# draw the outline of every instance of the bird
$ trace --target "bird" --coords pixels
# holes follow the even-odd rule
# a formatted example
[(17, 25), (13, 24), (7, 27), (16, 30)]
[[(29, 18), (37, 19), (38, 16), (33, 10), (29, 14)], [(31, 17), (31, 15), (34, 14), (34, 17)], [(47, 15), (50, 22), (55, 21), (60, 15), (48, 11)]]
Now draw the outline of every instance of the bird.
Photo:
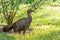
[(26, 18), (22, 18), (15, 22), (14, 25), (14, 29), (13, 27), (14, 32), (17, 32), (18, 30), (19, 34), (22, 30), (24, 35), (25, 34), (27, 27), (28, 29), (32, 21), (32, 18), (31, 13), (34, 11), (30, 9), (28, 9), (27, 13), (28, 17)]
[(22, 30), (24, 35), (25, 34), (27, 27), (28, 29), (32, 21), (32, 18), (31, 13), (34, 11), (32, 9), (28, 9), (27, 12), (28, 17), (26, 18), (22, 18), (18, 20), (12, 24), (10, 25), (5, 26), (7, 27), (3, 27), (3, 31), (6, 32), (10, 31), (12, 28), (14, 32), (19, 32), (19, 34)]

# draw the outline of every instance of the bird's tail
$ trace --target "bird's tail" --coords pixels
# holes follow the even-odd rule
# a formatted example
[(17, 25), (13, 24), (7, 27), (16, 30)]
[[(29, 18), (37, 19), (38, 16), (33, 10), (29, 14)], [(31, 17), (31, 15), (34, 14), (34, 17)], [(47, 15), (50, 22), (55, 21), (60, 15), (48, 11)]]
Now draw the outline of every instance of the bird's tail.
[(8, 25), (2, 28), (2, 29), (4, 32), (8, 32), (13, 29), (14, 25), (15, 24), (10, 24), (12, 25)]

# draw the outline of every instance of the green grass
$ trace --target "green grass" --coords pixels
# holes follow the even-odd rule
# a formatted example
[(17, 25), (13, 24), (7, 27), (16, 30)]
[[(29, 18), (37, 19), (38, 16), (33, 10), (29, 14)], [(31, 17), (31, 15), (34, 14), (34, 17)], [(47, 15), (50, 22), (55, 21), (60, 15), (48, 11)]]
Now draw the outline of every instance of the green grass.
[[(34, 29), (31, 31), (33, 32), (27, 33), (25, 35), (21, 34), (17, 34), (7, 33), (0, 33), (0, 40), (60, 40), (60, 11), (59, 13), (60, 7), (55, 7), (47, 6), (43, 6), (42, 5), (43, 9), (37, 9), (37, 11), (33, 13), (32, 12), (32, 17), (33, 19), (31, 24), (30, 27), (30, 28)], [(25, 12), (26, 14), (26, 9), (25, 9), (21, 11), (18, 11), (18, 13), (15, 18), (14, 21), (18, 20), (19, 18), (27, 17), (25, 13), (23, 16), (22, 12), (23, 14)], [(22, 13), (22, 17), (21, 16)]]

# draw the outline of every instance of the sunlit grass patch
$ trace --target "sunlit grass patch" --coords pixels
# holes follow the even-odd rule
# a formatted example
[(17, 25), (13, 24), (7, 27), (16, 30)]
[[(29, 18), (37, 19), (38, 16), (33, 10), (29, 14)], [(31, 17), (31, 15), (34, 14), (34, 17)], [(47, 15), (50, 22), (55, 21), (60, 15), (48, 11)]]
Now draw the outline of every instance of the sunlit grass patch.
[(52, 25), (48, 26), (49, 25), (43, 25), (43, 26), (36, 28), (35, 27), (32, 29), (35, 29), (31, 32), (24, 35), (22, 34), (10, 34), (8, 35), (12, 36), (16, 38), (16, 40), (44, 40), (42, 39), (47, 40), (55, 40), (53, 39), (57, 40), (60, 39), (59, 36), (60, 38), (60, 28), (57, 27), (56, 29), (56, 27)]

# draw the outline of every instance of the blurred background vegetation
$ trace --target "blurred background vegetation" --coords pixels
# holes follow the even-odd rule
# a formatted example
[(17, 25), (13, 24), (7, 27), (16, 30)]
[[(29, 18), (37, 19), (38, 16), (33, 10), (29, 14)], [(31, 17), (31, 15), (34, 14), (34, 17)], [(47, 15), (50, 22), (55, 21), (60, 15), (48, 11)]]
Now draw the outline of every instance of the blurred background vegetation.
[(21, 18), (23, 18), (27, 17), (26, 11), (29, 9), (35, 10), (34, 11), (32, 14), (32, 18), (33, 18), (32, 22), (30, 26), (31, 29), (33, 29), (33, 31), (29, 33), (26, 33), (25, 37), (23, 34), (18, 35), (20, 34), (14, 34), (4, 33), (0, 33), (0, 40), (60, 40), (60, 0), (0, 0), (0, 24), (5, 25), (13, 23)]
[[(51, 1), (53, 0), (32, 0), (34, 1), (30, 0), (24, 0), (26, 1), (22, 0), (1, 0), (0, 3), (0, 7), (1, 5), (0, 10), (0, 14), (4, 16), (5, 17), (1, 18), (1, 23), (7, 22), (5, 23), (10, 24), (13, 22), (14, 16), (16, 19), (15, 15), (17, 14), (17, 10), (18, 11), (21, 11), (25, 13), (26, 11), (25, 12), (22, 10), (25, 10), (29, 8), (33, 9), (34, 11), (39, 8), (42, 9), (41, 5), (42, 6), (45, 5), (49, 5), (50, 4), (54, 1), (56, 0)], [(21, 14), (22, 14), (24, 13), (19, 12), (21, 16)], [(3, 19), (6, 20), (7, 21), (3, 21)], [(22, 15), (22, 16), (23, 16), (24, 15)], [(1, 17), (2, 17), (2, 16), (1, 15)], [(6, 19), (4, 19), (4, 18), (5, 18)]]

